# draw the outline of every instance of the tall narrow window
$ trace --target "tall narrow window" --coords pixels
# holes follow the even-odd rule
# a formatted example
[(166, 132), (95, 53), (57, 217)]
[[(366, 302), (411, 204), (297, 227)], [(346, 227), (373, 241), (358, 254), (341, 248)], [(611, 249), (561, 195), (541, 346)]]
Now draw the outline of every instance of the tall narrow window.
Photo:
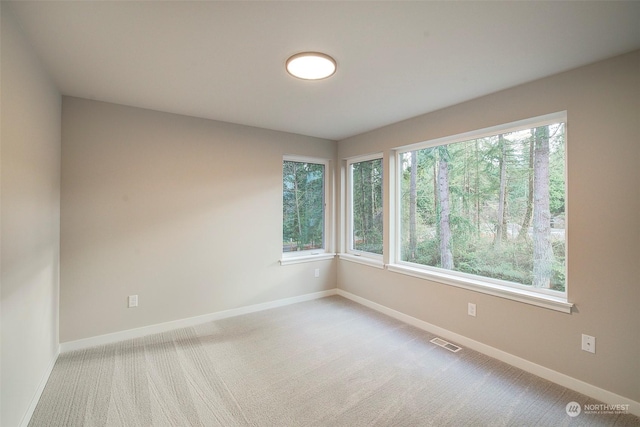
[(398, 214), (397, 263), (427, 269), (445, 270), (458, 277), (477, 283), (520, 288), (549, 295), (558, 295), (566, 291), (565, 184), (565, 117), (552, 117), (518, 124), (428, 143), (397, 151), (398, 175), (397, 210)]
[(325, 203), (326, 171), (326, 164), (321, 161), (316, 162), (285, 158), (283, 162), (283, 253), (324, 251), (326, 235), (326, 208)]
[(348, 252), (382, 255), (383, 251), (383, 181), (382, 158), (377, 157), (363, 160), (357, 159), (348, 162), (348, 223), (349, 227), (348, 236)]

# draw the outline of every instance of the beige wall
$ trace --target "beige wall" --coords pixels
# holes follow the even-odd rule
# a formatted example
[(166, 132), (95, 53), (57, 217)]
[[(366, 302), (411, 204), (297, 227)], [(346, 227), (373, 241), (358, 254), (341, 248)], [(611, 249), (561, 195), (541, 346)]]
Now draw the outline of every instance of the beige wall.
[(41, 382), (45, 378), (58, 350), (59, 233), (60, 193), (60, 131), (61, 97), (36, 58), (6, 5), (2, 1), (1, 52), (1, 198), (1, 277), (0, 281), (1, 311), (1, 402), (2, 414), (0, 420), (2, 426), (18, 426), (26, 414)]
[[(342, 158), (379, 151), (389, 152), (392, 147), (455, 134), (564, 110), (568, 112), (567, 134), (568, 180), (568, 296), (577, 307), (571, 315), (368, 267), (341, 260), (338, 267), (338, 287), (365, 298), (636, 401), (640, 401), (640, 235), (640, 183), (640, 51), (630, 54), (527, 84), (376, 130), (339, 142), (338, 157)], [(580, 350), (581, 333), (596, 336), (598, 352), (594, 355)], [(478, 315), (474, 319), (466, 314), (467, 302), (476, 302)]]
[[(335, 288), (335, 260), (280, 266), (282, 226), (282, 158), (285, 153), (335, 159), (336, 143), (331, 141), (69, 97), (63, 97), (63, 145), (62, 174), (60, 339), (64, 342)], [(139, 294), (139, 308), (127, 309), (127, 295)], [(320, 278), (314, 278), (314, 268), (321, 268)]]

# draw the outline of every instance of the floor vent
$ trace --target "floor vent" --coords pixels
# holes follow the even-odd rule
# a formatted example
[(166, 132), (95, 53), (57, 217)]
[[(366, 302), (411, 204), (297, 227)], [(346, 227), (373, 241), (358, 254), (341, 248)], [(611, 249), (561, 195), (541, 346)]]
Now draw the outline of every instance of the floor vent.
[(460, 351), (462, 348), (446, 341), (440, 338), (435, 338), (430, 341), (431, 342), (450, 351), (455, 353), (456, 352)]

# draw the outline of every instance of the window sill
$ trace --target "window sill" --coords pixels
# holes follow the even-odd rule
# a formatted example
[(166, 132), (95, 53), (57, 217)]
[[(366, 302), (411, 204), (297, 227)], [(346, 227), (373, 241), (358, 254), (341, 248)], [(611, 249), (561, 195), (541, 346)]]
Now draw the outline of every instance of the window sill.
[(386, 268), (390, 271), (411, 276), (431, 280), (440, 283), (466, 289), (477, 292), (497, 296), (503, 298), (537, 306), (565, 313), (571, 313), (573, 305), (562, 298), (549, 295), (539, 294), (535, 292), (503, 286), (478, 280), (469, 279), (434, 271), (429, 271), (409, 266), (398, 264), (389, 264)]
[(282, 266), (295, 264), (308, 262), (312, 262), (316, 261), (333, 259), (336, 254), (334, 253), (327, 253), (323, 252), (323, 253), (312, 254), (308, 254), (296, 256), (285, 257), (281, 258), (279, 262)]
[(340, 253), (338, 255), (341, 260), (357, 263), (377, 268), (384, 269), (384, 264), (382, 259), (378, 259), (365, 256), (363, 256), (347, 253)]

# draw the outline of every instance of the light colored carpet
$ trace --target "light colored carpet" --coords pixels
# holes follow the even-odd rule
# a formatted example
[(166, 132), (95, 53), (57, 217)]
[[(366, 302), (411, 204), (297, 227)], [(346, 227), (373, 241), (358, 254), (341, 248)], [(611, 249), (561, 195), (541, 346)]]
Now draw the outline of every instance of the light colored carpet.
[(568, 416), (565, 409), (568, 402), (598, 403), (580, 394), (468, 349), (453, 353), (429, 342), (434, 336), (340, 297), (335, 296), (204, 324), (200, 326), (60, 355), (29, 426), (424, 426), (561, 426), (568, 425), (639, 426), (640, 418), (627, 414), (581, 414), (574, 418)]

